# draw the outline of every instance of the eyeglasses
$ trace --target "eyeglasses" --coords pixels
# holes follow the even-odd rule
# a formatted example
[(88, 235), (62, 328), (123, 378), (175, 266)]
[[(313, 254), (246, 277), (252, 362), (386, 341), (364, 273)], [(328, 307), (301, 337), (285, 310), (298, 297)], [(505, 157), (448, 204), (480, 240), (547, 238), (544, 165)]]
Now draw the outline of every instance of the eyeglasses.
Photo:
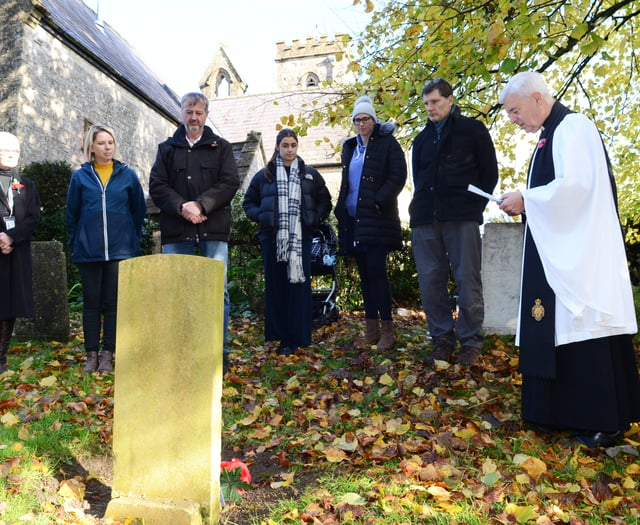
[(0, 153), (12, 153), (19, 154), (20, 152), (20, 150), (16, 149), (0, 149)]
[(372, 121), (372, 117), (366, 116), (368, 117), (356, 118), (354, 120), (355, 125), (359, 125), (368, 123), (371, 119)]

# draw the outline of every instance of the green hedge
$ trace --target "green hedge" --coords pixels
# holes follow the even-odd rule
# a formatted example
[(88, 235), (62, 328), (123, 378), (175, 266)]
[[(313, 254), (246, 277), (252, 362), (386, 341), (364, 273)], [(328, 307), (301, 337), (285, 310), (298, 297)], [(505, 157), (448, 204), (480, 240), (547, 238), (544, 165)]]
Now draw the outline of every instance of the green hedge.
[(70, 164), (62, 161), (50, 162), (45, 161), (41, 162), (34, 162), (28, 165), (22, 170), (22, 174), (34, 181), (37, 186), (41, 202), (41, 222), (35, 233), (35, 240), (44, 241), (56, 240), (62, 243), (66, 251), (68, 239), (65, 214), (67, 191), (72, 171)]

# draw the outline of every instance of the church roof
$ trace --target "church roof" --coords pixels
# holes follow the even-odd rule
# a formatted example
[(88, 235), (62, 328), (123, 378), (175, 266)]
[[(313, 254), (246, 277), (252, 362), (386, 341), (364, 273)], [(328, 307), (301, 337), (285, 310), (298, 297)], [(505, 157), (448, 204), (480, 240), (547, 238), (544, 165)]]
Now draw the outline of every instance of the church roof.
[[(221, 136), (231, 142), (242, 142), (250, 131), (261, 132), (266, 158), (270, 159), (275, 147), (275, 140), (278, 132), (277, 125), (287, 127), (282, 118), (291, 115), (297, 119), (300, 114), (308, 113), (332, 103), (333, 98), (337, 95), (318, 90), (301, 92), (286, 92), (236, 97), (214, 98), (210, 99), (210, 118), (214, 121)], [(334, 166), (340, 163), (339, 155), (335, 150), (342, 140), (349, 135), (350, 131), (340, 127), (332, 127), (328, 125), (309, 128), (307, 136), (299, 136), (299, 154), (307, 164), (320, 168), (324, 166)]]
[(97, 19), (97, 14), (81, 0), (40, 0), (33, 5), (42, 13), (41, 23), (48, 27), (79, 54), (107, 74), (115, 78), (135, 95), (147, 104), (177, 123), (181, 122), (180, 111), (180, 101), (176, 94), (154, 74), (151, 70), (135, 53), (127, 42), (112, 28), (105, 22)]

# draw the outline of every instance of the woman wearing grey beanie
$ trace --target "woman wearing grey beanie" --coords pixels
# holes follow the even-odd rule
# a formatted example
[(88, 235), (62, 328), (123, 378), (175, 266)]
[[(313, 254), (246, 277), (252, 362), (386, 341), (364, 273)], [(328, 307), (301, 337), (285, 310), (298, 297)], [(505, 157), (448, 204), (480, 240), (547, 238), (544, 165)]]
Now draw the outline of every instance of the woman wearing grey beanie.
[(339, 235), (339, 254), (354, 257), (359, 273), (365, 312), (366, 327), (363, 342), (367, 345), (375, 344), (380, 352), (390, 350), (396, 341), (392, 318), (392, 296), (386, 266), (388, 252), (402, 248), (402, 233), (398, 209), (398, 196), (405, 184), (407, 169), (404, 152), (393, 135), (395, 124), (378, 122), (372, 100), (367, 96), (361, 96), (356, 101), (351, 117), (358, 135), (344, 140), (341, 159), (342, 173), (340, 191), (335, 210)]

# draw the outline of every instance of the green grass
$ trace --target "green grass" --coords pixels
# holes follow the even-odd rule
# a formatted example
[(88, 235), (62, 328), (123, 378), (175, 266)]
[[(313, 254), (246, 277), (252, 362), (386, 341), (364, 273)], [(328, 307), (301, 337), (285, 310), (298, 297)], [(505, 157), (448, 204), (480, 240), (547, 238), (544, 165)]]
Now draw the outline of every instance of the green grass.
[[(316, 330), (315, 337), (322, 342), (303, 354), (278, 358), (262, 341), (261, 321), (235, 318), (232, 331), (233, 367), (223, 386), (223, 444), (251, 466), (258, 456), (275, 465), (252, 491), (265, 493), (264, 499), (253, 502), (250, 490), (236, 510), (248, 513), (225, 521), (225, 525), (288, 525), (336, 523), (366, 525), (411, 525), (415, 524), (470, 525), (530, 524), (535, 525), (637, 525), (639, 521), (640, 459), (632, 454), (640, 440), (640, 428), (628, 435), (628, 448), (612, 455), (579, 447), (567, 437), (550, 438), (528, 429), (519, 418), (519, 380), (513, 337), (487, 337), (482, 365), (472, 374), (453, 367), (434, 370), (423, 363), (430, 350), (421, 318), (408, 318), (398, 324), (400, 338), (394, 360), (371, 349), (360, 351), (352, 344), (360, 325), (358, 317), (348, 316), (339, 323)], [(0, 378), (0, 524), (29, 523), (44, 524), (103, 523), (65, 511), (65, 498), (58, 493), (59, 481), (69, 478), (70, 466), (80, 459), (110, 454), (114, 379), (110, 376), (83, 374), (81, 342), (77, 337), (67, 344), (32, 341), (11, 346), (10, 372)], [(526, 458), (536, 459), (545, 469), (525, 463)], [(287, 484), (283, 475), (293, 476)]]
[(64, 505), (63, 497), (57, 495), (59, 480), (65, 478), (60, 471), (77, 458), (110, 453), (110, 437), (113, 378), (97, 375), (89, 376), (81, 373), (82, 352), (77, 339), (68, 345), (38, 341), (13, 344), (9, 355), (9, 372), (0, 377), (0, 445), (0, 523), (12, 524), (24, 522), (40, 524), (61, 523), (59, 508)]

